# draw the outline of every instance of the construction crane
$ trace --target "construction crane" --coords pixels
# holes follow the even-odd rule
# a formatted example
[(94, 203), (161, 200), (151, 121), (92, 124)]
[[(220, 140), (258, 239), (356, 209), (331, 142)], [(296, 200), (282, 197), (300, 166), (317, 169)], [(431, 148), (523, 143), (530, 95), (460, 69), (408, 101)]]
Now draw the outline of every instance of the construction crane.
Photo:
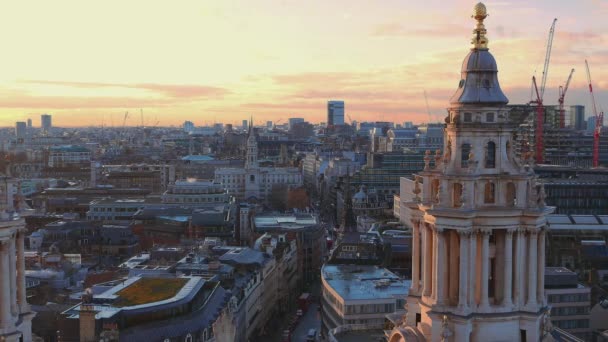
[(571, 71), (565, 84), (565, 86), (560, 86), (559, 89), (559, 97), (558, 101), (559, 105), (560, 123), (560, 128), (565, 128), (565, 119), (564, 102), (565, 96), (567, 91), (575, 69), (573, 68)]
[(144, 120), (143, 109), (140, 108), (141, 124), (142, 129), (144, 126)]
[(587, 60), (585, 60), (586, 70), (587, 74), (587, 78), (589, 85), (589, 90), (591, 98), (593, 113), (595, 117), (595, 126), (593, 140), (593, 167), (599, 167), (599, 143), (601, 130), (603, 122), (603, 112), (598, 114), (595, 100), (593, 91), (591, 78), (589, 66)]
[(429, 123), (433, 122), (432, 117), (430, 110), (429, 104), (428, 103), (428, 99), (427, 95), (426, 90), (424, 90), (424, 94), (426, 106), (427, 112), (429, 119)]
[(535, 157), (537, 165), (544, 162), (544, 142), (543, 138), (544, 114), (543, 97), (547, 78), (553, 39), (557, 18), (555, 18), (550, 29), (547, 44), (544, 64), (540, 90), (537, 86), (536, 78), (532, 76), (533, 90), (535, 91), (537, 98), (530, 102), (536, 104), (537, 112), (535, 134), (535, 144), (536, 146)]

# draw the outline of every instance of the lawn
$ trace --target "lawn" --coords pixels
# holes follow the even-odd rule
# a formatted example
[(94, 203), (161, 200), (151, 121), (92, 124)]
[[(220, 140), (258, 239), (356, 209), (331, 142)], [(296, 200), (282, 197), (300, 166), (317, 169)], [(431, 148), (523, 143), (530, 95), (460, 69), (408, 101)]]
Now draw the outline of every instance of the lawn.
[(133, 306), (161, 301), (174, 297), (177, 293), (186, 283), (190, 279), (182, 278), (141, 278), (141, 279), (116, 293), (119, 297), (113, 304), (114, 306), (119, 307)]

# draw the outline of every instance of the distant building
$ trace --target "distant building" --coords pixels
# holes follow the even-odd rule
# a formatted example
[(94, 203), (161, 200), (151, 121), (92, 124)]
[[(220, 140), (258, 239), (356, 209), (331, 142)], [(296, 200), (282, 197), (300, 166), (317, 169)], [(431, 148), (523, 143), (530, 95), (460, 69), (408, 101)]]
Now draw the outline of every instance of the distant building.
[(15, 135), (18, 140), (21, 139), (25, 139), (27, 135), (27, 129), (26, 122), (16, 122), (15, 129)]
[(242, 120), (242, 128), (243, 130), (247, 130), (248, 128), (248, 121), (246, 120)]
[(344, 101), (328, 101), (327, 118), (327, 126), (337, 126), (344, 125), (345, 106)]
[(586, 127), (585, 114), (585, 107), (582, 105), (572, 105), (574, 106), (570, 106), (570, 126), (575, 129), (578, 130), (584, 130), (588, 127)]
[(551, 307), (551, 320), (552, 324), (580, 338), (585, 341), (591, 341), (592, 335), (590, 324), (591, 294), (591, 288), (579, 283), (577, 274), (564, 267), (546, 267), (544, 276), (545, 280), (545, 292), (548, 299), (548, 303)]
[(41, 117), (41, 127), (43, 132), (46, 133), (50, 133), (50, 132), (52, 128), (52, 116), (48, 114), (42, 114)]
[(183, 128), (185, 132), (191, 132), (193, 131), (195, 127), (193, 123), (194, 122), (189, 121), (185, 121), (183, 125)]
[(83, 147), (74, 145), (64, 145), (62, 146), (51, 146), (49, 153), (48, 166), (60, 168), (78, 165), (85, 165), (89, 166), (91, 159), (91, 152), (87, 149)]
[(304, 118), (289, 118), (288, 121), (288, 129), (291, 130), (296, 123), (300, 123), (305, 122)]
[(258, 161), (258, 144), (253, 129), (250, 128), (247, 143), (247, 150), (246, 155), (245, 168), (219, 168), (215, 170), (215, 181), (220, 182), (227, 190), (229, 194), (234, 196), (237, 200), (257, 201), (266, 202), (275, 186), (284, 186), (288, 188), (300, 187), (303, 183), (302, 176), (298, 168), (292, 167), (260, 167)]
[(271, 121), (267, 121), (266, 124), (266, 128), (268, 129), (272, 129), (273, 127), (273, 122)]

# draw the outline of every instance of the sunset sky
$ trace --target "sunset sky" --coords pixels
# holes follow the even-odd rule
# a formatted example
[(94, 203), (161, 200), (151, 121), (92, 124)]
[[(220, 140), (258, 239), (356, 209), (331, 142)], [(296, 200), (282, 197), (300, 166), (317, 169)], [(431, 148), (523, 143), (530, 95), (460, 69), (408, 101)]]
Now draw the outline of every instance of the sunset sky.
[[(192, 120), (195, 124), (234, 123), (253, 115), (257, 123), (297, 116), (314, 122), (325, 121), (327, 100), (340, 99), (346, 101), (346, 112), (354, 120), (428, 121), (423, 93), (427, 91), (433, 121), (443, 117), (451, 95), (458, 85), (460, 65), (468, 51), (474, 20), (470, 18), (475, 1), (343, 0), (273, 0), (83, 1), (79, 0), (29, 1), (4, 1), (0, 9), (0, 32), (3, 51), (0, 66), (0, 126), (13, 126), (14, 122), (32, 118), (35, 126), (40, 127), (40, 113), (52, 113), (55, 126), (121, 125), (125, 110), (133, 114), (127, 125), (140, 125), (139, 110), (143, 109), (146, 124), (179, 125), (185, 120)], [(553, 18), (558, 18), (545, 97), (545, 104), (557, 104), (557, 86), (564, 84), (571, 68), (576, 70), (565, 104), (584, 104), (591, 116), (584, 61), (589, 59), (598, 106), (608, 107), (608, 0), (553, 1), (500, 0), (485, 2), (490, 15), (486, 20), (490, 50), (498, 61), (500, 84), (512, 104), (530, 101), (530, 80), (535, 71), (540, 77), (548, 32)]]

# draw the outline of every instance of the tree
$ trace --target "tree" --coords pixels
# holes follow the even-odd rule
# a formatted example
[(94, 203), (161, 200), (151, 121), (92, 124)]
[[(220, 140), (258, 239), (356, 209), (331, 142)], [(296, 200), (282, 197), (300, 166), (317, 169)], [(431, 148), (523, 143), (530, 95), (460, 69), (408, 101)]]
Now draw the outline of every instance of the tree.
[(284, 211), (287, 209), (287, 205), (288, 189), (287, 185), (283, 184), (276, 184), (272, 186), (272, 188), (268, 200), (268, 202), (272, 209), (280, 211)]
[(310, 202), (308, 194), (304, 187), (294, 189), (290, 190), (287, 195), (287, 208), (291, 208), (304, 209), (310, 206)]

